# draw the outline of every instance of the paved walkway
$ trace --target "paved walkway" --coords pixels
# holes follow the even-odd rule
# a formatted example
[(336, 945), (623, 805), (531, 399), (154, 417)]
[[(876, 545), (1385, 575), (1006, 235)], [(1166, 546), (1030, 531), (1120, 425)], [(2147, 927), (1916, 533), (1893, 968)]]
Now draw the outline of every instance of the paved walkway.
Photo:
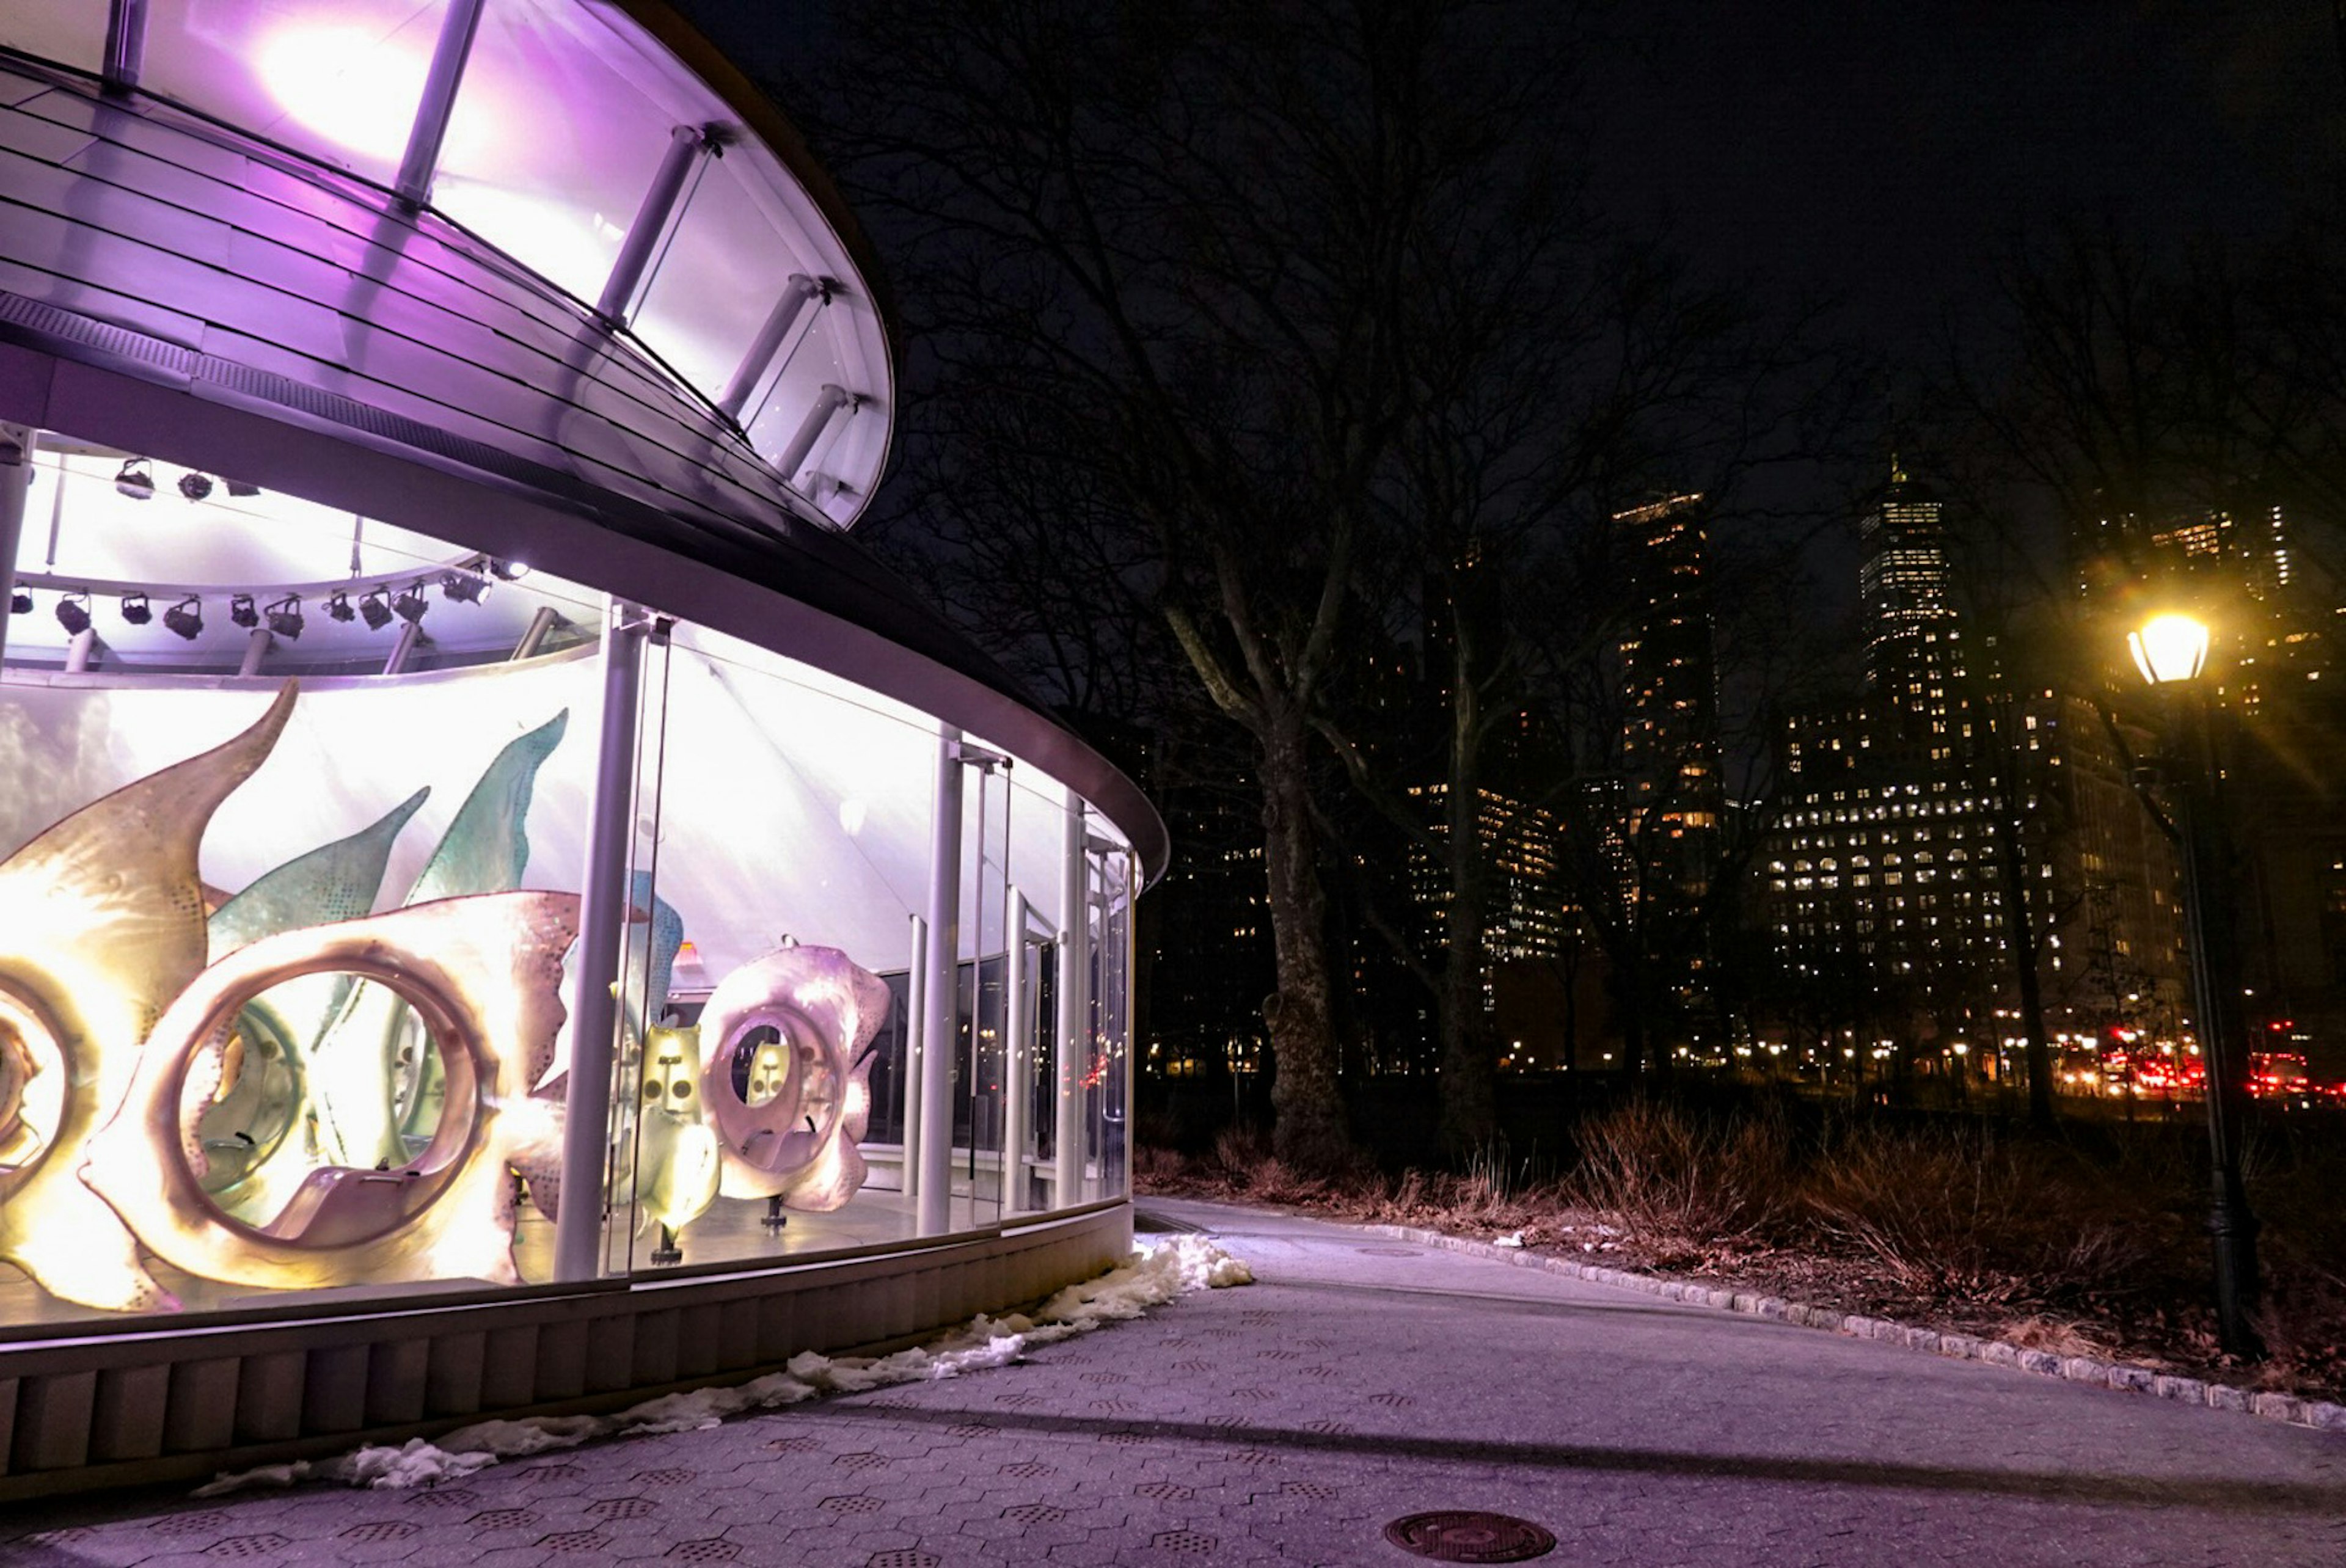
[(1674, 1303), (1306, 1221), (1152, 1199), (1148, 1210), (1215, 1231), (1258, 1271), (1257, 1286), (1191, 1296), (1148, 1318), (1040, 1349), (1028, 1363), (951, 1381), (877, 1390), (687, 1434), (631, 1440), (502, 1465), (440, 1490), (403, 1493), (313, 1489), (200, 1502), (156, 1493), (27, 1508), (0, 1522), (0, 1561), (14, 1568), (209, 1568), (222, 1562), (510, 1568), (616, 1560), (863, 1566), (1252, 1563), (1404, 1565), (1416, 1560), (1382, 1539), (1385, 1522), (1423, 1510), (1489, 1508), (1553, 1530), (1556, 1564), (2346, 1564), (2346, 1442), (2329, 1435)]

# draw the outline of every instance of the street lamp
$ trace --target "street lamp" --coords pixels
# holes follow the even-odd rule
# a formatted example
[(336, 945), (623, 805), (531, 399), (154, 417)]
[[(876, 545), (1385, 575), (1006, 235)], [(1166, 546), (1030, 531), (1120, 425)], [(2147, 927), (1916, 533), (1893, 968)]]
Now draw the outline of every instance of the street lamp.
[(2195, 997), (2200, 1023), (2212, 1167), (2212, 1199), (2208, 1227), (2213, 1246), (2219, 1341), (2227, 1353), (2253, 1358), (2263, 1350), (2248, 1319), (2258, 1302), (2257, 1221), (2249, 1208), (2240, 1176), (2239, 1138), (2242, 1119), (2242, 1037), (2237, 1004), (2240, 987), (2222, 849), (2218, 839), (2218, 773), (2215, 762), (2205, 688), (2197, 684), (2210, 644), (2209, 627), (2193, 616), (2170, 612), (2154, 616), (2127, 636), (2130, 650), (2142, 677), (2168, 699), (2182, 765), (2172, 781), (2183, 855), (2184, 890)]

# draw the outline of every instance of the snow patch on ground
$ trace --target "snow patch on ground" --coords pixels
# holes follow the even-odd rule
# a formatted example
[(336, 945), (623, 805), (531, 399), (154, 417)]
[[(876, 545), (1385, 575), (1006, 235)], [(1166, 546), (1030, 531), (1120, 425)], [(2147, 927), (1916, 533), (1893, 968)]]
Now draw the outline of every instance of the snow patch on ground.
[(330, 1460), (293, 1461), (223, 1474), (194, 1492), (205, 1498), (257, 1487), (284, 1487), (312, 1480), (374, 1489), (406, 1489), (455, 1480), (509, 1459), (577, 1445), (601, 1436), (668, 1433), (706, 1428), (748, 1411), (785, 1407), (824, 1395), (863, 1391), (890, 1384), (942, 1380), (1014, 1362), (1028, 1349), (1140, 1315), (1185, 1293), (1252, 1283), (1250, 1268), (1204, 1236), (1180, 1235), (1142, 1242), (1125, 1264), (1094, 1279), (1066, 1287), (1029, 1314), (983, 1315), (926, 1344), (882, 1357), (830, 1357), (809, 1350), (787, 1361), (784, 1369), (740, 1385), (705, 1388), (656, 1398), (608, 1417), (586, 1415), (483, 1421), (444, 1435), (436, 1444), (417, 1438), (402, 1446), (372, 1445)]

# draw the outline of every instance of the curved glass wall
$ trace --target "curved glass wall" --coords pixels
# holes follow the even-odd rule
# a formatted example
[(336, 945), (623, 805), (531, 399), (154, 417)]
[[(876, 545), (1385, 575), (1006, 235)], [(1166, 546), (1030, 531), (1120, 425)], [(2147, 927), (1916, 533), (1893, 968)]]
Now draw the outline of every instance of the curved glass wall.
[[(825, 671), (678, 619), (604, 646), (608, 604), (547, 570), (252, 487), (44, 433), (29, 468), (0, 684), (0, 1332), (105, 1315), (244, 1310), (326, 1290), (346, 1298), (756, 1264), (987, 1226), (1125, 1193), (1132, 853), (1112, 824), (1004, 748)], [(601, 1137), (570, 1135), (580, 1085), (603, 1074), (611, 1092)], [(588, 958), (597, 864), (613, 867), (607, 968)], [(613, 708), (612, 657), (633, 668), (632, 702)], [(567, 1266), (563, 1214), (591, 1256)], [(594, 860), (599, 829), (621, 859)]]

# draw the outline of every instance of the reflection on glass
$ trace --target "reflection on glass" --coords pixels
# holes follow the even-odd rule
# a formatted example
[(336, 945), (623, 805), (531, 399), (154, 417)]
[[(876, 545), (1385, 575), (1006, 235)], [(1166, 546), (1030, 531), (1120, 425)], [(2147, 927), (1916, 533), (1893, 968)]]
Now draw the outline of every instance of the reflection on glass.
[(260, 5), (209, 0), (150, 0), (140, 86), (384, 184), (395, 177), (438, 34), (445, 0), (337, 0), (333, 5)]

